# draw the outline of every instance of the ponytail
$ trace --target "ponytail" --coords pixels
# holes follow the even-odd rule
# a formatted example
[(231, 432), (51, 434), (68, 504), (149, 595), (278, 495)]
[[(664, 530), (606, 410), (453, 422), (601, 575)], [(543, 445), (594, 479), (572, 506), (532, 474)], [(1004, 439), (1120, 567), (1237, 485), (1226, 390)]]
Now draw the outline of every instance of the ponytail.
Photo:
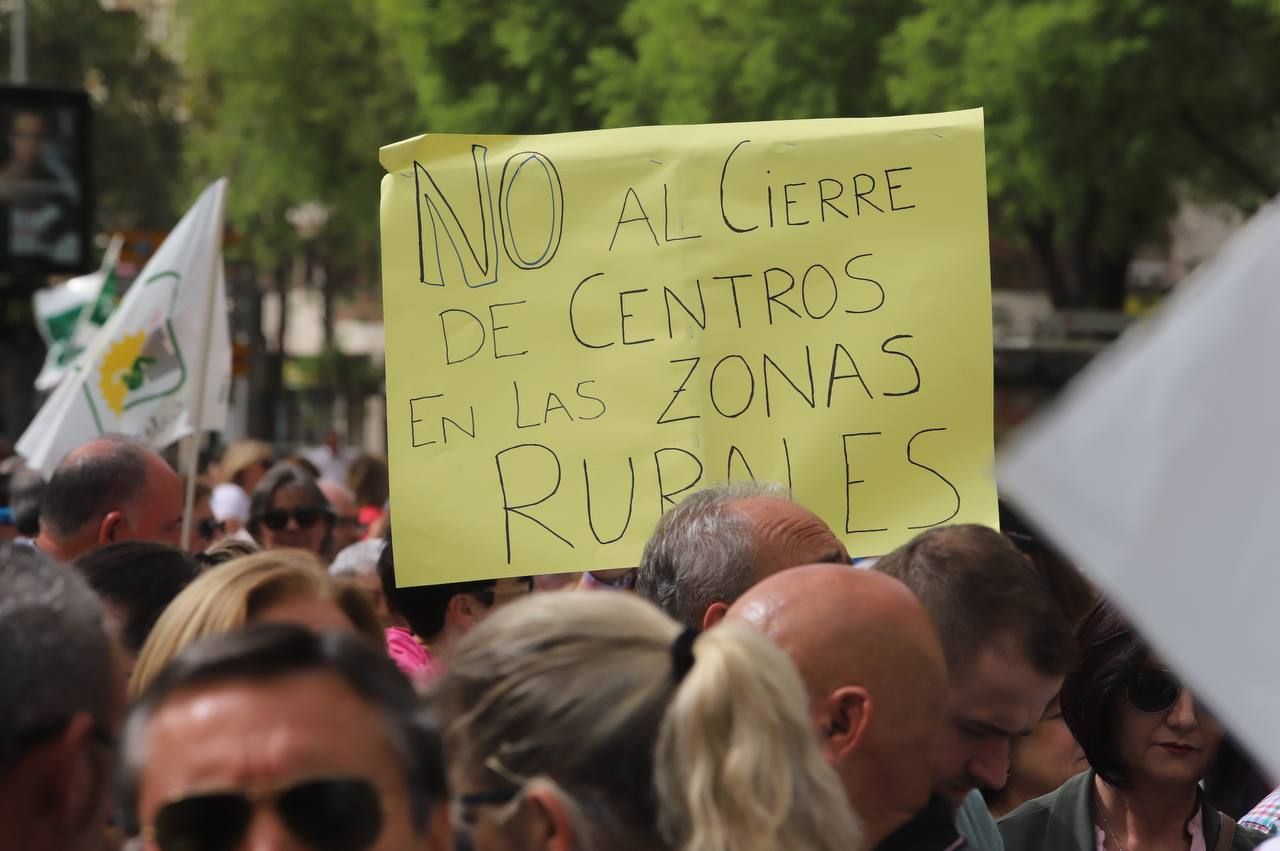
[(662, 720), (655, 749), (654, 781), (660, 830), (675, 851), (846, 851), (862, 847), (863, 834), (835, 773), (821, 756), (810, 721), (805, 688), (788, 659), (764, 637), (742, 624), (721, 624), (699, 637), (693, 646), (694, 662), (680, 682)]

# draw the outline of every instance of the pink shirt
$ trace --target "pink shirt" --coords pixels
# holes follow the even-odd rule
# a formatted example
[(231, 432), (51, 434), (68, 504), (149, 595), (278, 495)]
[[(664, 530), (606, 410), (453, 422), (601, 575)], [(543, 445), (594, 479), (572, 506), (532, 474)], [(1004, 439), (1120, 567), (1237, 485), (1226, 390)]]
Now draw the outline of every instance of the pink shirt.
[(422, 690), (435, 678), (443, 672), (443, 664), (408, 629), (401, 627), (389, 627), (385, 632), (388, 654), (417, 690)]

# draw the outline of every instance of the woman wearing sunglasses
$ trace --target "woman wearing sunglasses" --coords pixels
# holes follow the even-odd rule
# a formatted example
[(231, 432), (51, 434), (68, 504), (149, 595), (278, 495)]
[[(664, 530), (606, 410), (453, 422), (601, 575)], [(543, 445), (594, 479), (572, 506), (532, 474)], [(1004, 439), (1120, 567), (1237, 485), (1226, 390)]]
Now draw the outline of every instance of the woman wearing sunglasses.
[(494, 612), (462, 639), (432, 694), (445, 736), (451, 783), (456, 790), (454, 822), (477, 851), (859, 851), (863, 837), (835, 773), (822, 757), (812, 731), (804, 686), (787, 657), (764, 637), (741, 624), (726, 624), (699, 636), (633, 595), (574, 591), (533, 595)]
[(335, 517), (327, 500), (313, 477), (302, 468), (283, 462), (274, 468), (261, 480), (252, 497), (248, 530), (267, 550), (282, 548), (304, 549), (322, 558), (328, 553)]
[(1133, 849), (1180, 849), (1184, 851), (1243, 851), (1259, 844), (1266, 837), (1236, 825), (1204, 800), (1199, 784), (1213, 766), (1224, 735), (1221, 725), (1153, 654), (1121, 616), (1107, 604), (1099, 603), (1086, 616), (1079, 629), (1082, 658), (1077, 671), (1067, 677), (1060, 695), (1063, 717), (1093, 767), (1071, 779), (1056, 791), (1025, 804), (999, 823), (1007, 851), (1129, 851)]

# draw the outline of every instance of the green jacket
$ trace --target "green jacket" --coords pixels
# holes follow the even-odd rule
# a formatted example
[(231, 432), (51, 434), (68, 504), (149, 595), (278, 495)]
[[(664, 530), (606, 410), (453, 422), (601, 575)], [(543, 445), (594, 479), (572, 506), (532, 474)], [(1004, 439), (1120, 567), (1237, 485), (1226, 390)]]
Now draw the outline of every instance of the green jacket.
[[(998, 826), (1004, 841), (1006, 851), (1095, 851), (1096, 843), (1093, 810), (1094, 772), (1086, 771), (1072, 778), (1056, 791), (1024, 804), (999, 821)], [(1220, 813), (1203, 802), (1202, 813), (1206, 849), (1214, 851), (1222, 825)], [(1230, 851), (1249, 851), (1269, 837), (1255, 831), (1236, 826)]]

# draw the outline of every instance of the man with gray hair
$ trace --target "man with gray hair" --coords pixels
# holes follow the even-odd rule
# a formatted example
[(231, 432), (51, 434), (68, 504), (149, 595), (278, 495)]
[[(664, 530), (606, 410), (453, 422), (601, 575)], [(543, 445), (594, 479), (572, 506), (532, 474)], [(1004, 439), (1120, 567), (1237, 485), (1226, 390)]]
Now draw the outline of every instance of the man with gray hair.
[(273, 623), (207, 637), (184, 650), (149, 685), (131, 711), (123, 732), (121, 798), (126, 829), (160, 850), (223, 851), (227, 849), (309, 848), (321, 851), (452, 851), (443, 748), (436, 726), (392, 661), (360, 637), (339, 633), (318, 634), (298, 626)]
[(731, 606), (745, 591), (763, 579), (788, 568), (812, 563), (849, 562), (845, 547), (821, 518), (792, 500), (781, 485), (750, 482), (712, 486), (694, 493), (664, 515), (645, 547), (636, 577), (636, 592), (688, 626), (705, 629), (719, 622)]
[(54, 564), (33, 549), (0, 542), (0, 826), (0, 851), (77, 851), (106, 847), (114, 732), (123, 708), (123, 683), (97, 598), (75, 571)]

